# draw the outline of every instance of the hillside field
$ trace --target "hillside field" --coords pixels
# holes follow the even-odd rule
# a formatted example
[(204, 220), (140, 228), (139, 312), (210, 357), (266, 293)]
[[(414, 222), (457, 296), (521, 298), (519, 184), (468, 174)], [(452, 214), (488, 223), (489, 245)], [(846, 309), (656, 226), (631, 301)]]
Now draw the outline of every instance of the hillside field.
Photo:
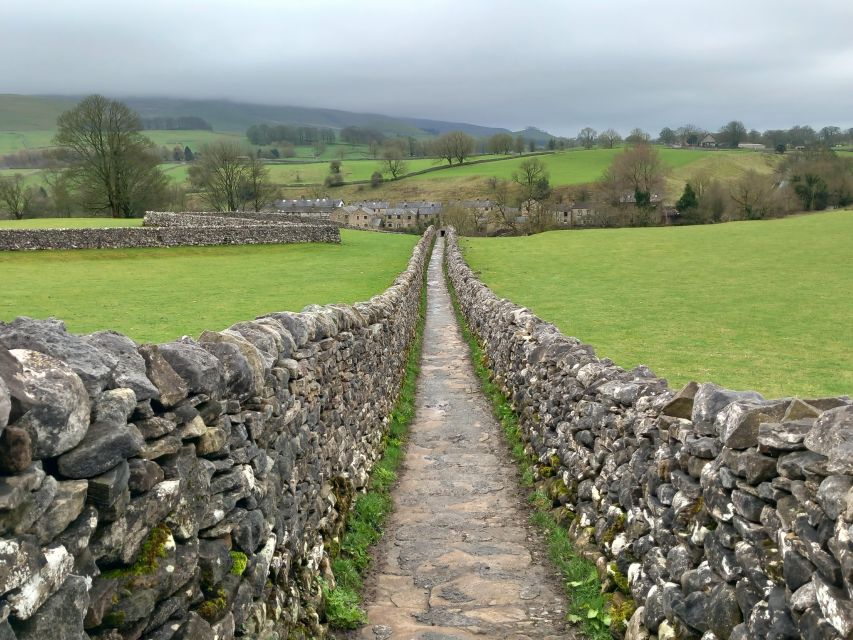
[(565, 332), (593, 345), (599, 354), (628, 369), (643, 362), (677, 388), (689, 380), (712, 381), (733, 389), (755, 389), (770, 397), (797, 395), (802, 397), (853, 393), (853, 248), (853, 210), (799, 216), (773, 221), (740, 222), (705, 226), (634, 229), (559, 231), (518, 238), (466, 238), (461, 241), (468, 263), (496, 293), (530, 309)]
[[(341, 230), (342, 244), (302, 244), (117, 250), (113, 249), (0, 253), (0, 320), (9, 321), (20, 315), (43, 318), (53, 315), (65, 321), (70, 331), (85, 333), (105, 329), (117, 330), (141, 342), (165, 342), (186, 335), (198, 336), (204, 329), (221, 330), (238, 321), (249, 320), (261, 314), (283, 310), (299, 310), (309, 304), (364, 301), (386, 289), (406, 266), (418, 236)], [(37, 221), (40, 226), (108, 226), (118, 220), (60, 219), (55, 221)], [(1, 227), (18, 226), (12, 223), (2, 223)]]
[[(488, 178), (510, 179), (527, 156), (474, 155), (466, 164), (449, 166), (442, 159), (428, 158), (407, 159), (406, 173), (414, 173), (430, 169), (427, 173), (384, 182), (378, 189), (360, 184), (329, 188), (322, 186), (329, 173), (329, 161), (340, 159), (345, 182), (368, 182), (375, 171), (384, 171), (381, 160), (369, 158), (367, 145), (332, 144), (326, 147), (318, 157), (311, 146), (294, 146), (295, 157), (266, 163), (272, 182), (282, 188), (283, 198), (323, 194), (349, 201), (367, 199), (408, 200), (438, 200), (489, 197)], [(687, 181), (700, 172), (727, 182), (734, 180), (748, 170), (771, 174), (781, 157), (771, 154), (731, 150), (675, 149), (657, 147), (661, 157), (670, 170), (664, 197), (669, 201), (677, 199)], [(621, 149), (574, 149), (535, 156), (545, 165), (552, 187), (563, 187), (592, 182), (601, 177)], [(249, 145), (242, 134), (205, 131), (145, 131), (146, 135), (159, 147), (171, 148), (188, 146), (197, 152), (206, 144), (219, 141), (236, 142), (255, 152), (259, 147)], [(51, 145), (53, 130), (0, 131), (0, 155), (24, 149), (44, 148)], [(174, 183), (186, 184), (189, 164), (168, 162), (160, 166)], [(43, 185), (42, 171), (37, 170), (0, 169), (0, 175), (24, 174), (29, 184)]]

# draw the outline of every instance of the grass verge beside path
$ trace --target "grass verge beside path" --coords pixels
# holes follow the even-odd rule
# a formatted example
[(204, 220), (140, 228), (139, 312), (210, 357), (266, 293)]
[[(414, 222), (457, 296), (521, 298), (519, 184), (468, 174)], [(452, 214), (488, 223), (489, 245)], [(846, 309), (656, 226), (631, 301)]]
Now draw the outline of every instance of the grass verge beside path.
[(362, 605), (362, 579), (370, 564), (371, 558), (370, 548), (381, 539), (387, 517), (394, 507), (390, 491), (397, 480), (397, 470), (404, 457), (404, 447), (409, 426), (414, 418), (416, 387), (419, 372), (425, 319), (427, 288), (427, 270), (432, 252), (432, 247), (426, 257), (416, 331), (409, 352), (401, 391), (390, 417), (390, 425), (384, 438), (382, 458), (373, 466), (366, 492), (358, 495), (348, 519), (338, 555), (331, 562), (336, 584), (333, 590), (323, 585), (326, 602), (326, 618), (332, 629), (356, 629), (367, 621)]
[(487, 358), (461, 311), (455, 291), (448, 276), (445, 262), (445, 277), (456, 317), (464, 339), (468, 346), (476, 375), (506, 438), (506, 442), (519, 468), (522, 486), (529, 492), (529, 499), (532, 509), (531, 521), (543, 534), (551, 560), (562, 576), (561, 583), (568, 601), (567, 621), (577, 625), (585, 636), (593, 640), (611, 640), (610, 627), (618, 628), (624, 634), (624, 623), (633, 611), (633, 602), (621, 597), (617, 600), (611, 593), (604, 593), (595, 564), (581, 555), (575, 548), (565, 528), (558, 523), (544, 484), (534, 484), (536, 460), (526, 453), (518, 420), (507, 397), (493, 381)]
[(39, 319), (54, 316), (65, 321), (70, 331), (80, 333), (109, 329), (123, 333), (139, 342), (164, 342), (208, 330), (221, 330), (234, 323), (279, 310), (299, 310), (309, 303), (347, 303), (366, 300), (387, 288), (405, 266), (419, 237), (413, 235), (372, 233), (367, 231), (341, 230), (341, 245), (317, 243), (270, 245), (17, 252), (0, 252), (0, 321), (10, 321), (21, 314)]

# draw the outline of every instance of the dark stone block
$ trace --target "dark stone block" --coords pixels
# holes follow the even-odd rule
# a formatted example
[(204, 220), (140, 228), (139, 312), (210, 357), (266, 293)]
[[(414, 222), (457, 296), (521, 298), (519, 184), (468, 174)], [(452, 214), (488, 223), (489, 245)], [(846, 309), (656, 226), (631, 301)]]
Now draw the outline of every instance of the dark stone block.
[(85, 437), (75, 448), (59, 457), (58, 464), (59, 471), (68, 478), (88, 478), (101, 474), (117, 465), (121, 462), (140, 453), (144, 444), (142, 436), (133, 425), (117, 427), (108, 423), (95, 423), (89, 427)]

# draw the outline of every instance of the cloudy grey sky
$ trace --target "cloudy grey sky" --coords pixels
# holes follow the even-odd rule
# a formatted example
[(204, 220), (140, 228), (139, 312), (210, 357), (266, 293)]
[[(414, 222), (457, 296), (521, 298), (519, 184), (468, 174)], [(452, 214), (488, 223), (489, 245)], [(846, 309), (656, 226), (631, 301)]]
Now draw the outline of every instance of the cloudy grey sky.
[(4, 0), (0, 9), (0, 93), (103, 93), (113, 96), (144, 95), (224, 98), (261, 103), (324, 107), (460, 121), (517, 129), (531, 124), (562, 135), (575, 135), (582, 126), (628, 130), (636, 125), (655, 133), (662, 127), (693, 123), (712, 130), (732, 119), (741, 119), (749, 129), (786, 128), (795, 124), (853, 126), (853, 2), (847, 0), (499, 0), (78, 0)]

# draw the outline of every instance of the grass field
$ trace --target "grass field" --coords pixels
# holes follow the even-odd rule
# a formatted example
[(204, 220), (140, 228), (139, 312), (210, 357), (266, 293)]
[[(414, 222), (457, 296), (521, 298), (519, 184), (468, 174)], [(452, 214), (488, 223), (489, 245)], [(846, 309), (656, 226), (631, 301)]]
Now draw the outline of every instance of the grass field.
[[(254, 149), (268, 149), (275, 145), (250, 145), (245, 135), (241, 133), (200, 130), (148, 130), (142, 132), (158, 147), (164, 146), (171, 150), (174, 146), (189, 147), (194, 151), (201, 149), (203, 145), (221, 141), (232, 142)], [(33, 130), (0, 130), (0, 155), (10, 154), (22, 150), (32, 150), (53, 147), (53, 139), (56, 133), (56, 129), (35, 129)], [(312, 145), (297, 145), (293, 147), (296, 160), (303, 159), (307, 161), (321, 160), (327, 161), (340, 158), (361, 160), (368, 157), (368, 145), (357, 145), (341, 143), (328, 145), (318, 157)]]
[[(591, 150), (574, 150), (538, 156), (539, 160), (545, 165), (553, 186), (566, 186), (594, 181), (602, 175), (622, 149), (595, 149)], [(709, 171), (728, 174), (755, 165), (760, 168), (766, 165), (762, 154), (737, 151), (684, 150), (663, 148), (659, 150), (664, 161), (673, 171), (674, 180), (683, 187), (684, 181), (681, 176), (690, 174), (682, 169), (699, 165), (707, 166)], [(406, 178), (398, 182), (446, 181), (476, 178), (483, 179), (493, 177), (509, 179), (526, 157), (478, 156), (474, 159), (498, 158), (497, 161), (449, 167), (433, 159), (415, 159), (407, 161), (409, 173), (432, 167), (441, 167), (440, 170)], [(286, 165), (268, 165), (274, 182), (284, 184), (297, 182), (310, 183), (321, 183), (328, 173), (328, 165), (291, 163)], [(373, 172), (380, 168), (380, 163), (374, 160), (344, 161), (342, 168), (346, 181), (368, 180)], [(422, 185), (427, 190), (434, 185)]]
[(463, 239), (466, 260), (495, 293), (527, 307), (565, 332), (592, 344), (601, 357), (608, 357), (627, 369), (644, 362), (676, 387), (692, 379), (715, 382), (734, 389), (755, 389), (769, 396), (798, 395), (802, 396), (853, 393), (853, 249), (853, 211), (839, 211), (776, 220), (689, 227), (551, 232), (530, 237)]
[[(341, 245), (313, 244), (170, 248), (166, 249), (90, 250), (0, 253), (0, 320), (8, 321), (21, 314), (42, 319), (52, 315), (63, 319), (71, 330), (79, 333), (113, 328), (141, 342), (171, 341), (185, 334), (196, 336), (205, 329), (220, 330), (238, 321), (251, 319), (261, 314), (281, 310), (299, 310), (311, 303), (353, 302), (367, 299), (388, 287), (405, 266), (418, 237), (343, 230)], [(58, 220), (55, 226), (69, 226), (69, 220)], [(92, 220), (87, 219), (78, 226), (92, 226)]]
[[(323, 190), (331, 196), (351, 200), (376, 198), (394, 200), (437, 200), (487, 197), (489, 193), (487, 180), (492, 177), (509, 179), (526, 157), (484, 155), (474, 156), (474, 160), (490, 159), (496, 161), (448, 167), (444, 162), (429, 157), (407, 160), (407, 172), (415, 172), (434, 167), (438, 170), (382, 184), (378, 189), (355, 185)], [(779, 156), (743, 151), (713, 151), (661, 148), (659, 152), (672, 171), (667, 183), (666, 197), (673, 200), (679, 196), (686, 181), (699, 172), (724, 180), (732, 180), (750, 168), (766, 174), (772, 172)], [(537, 156), (546, 166), (552, 187), (561, 187), (590, 182), (599, 178), (622, 149), (594, 149), (590, 150), (573, 150)], [(267, 164), (272, 182), (277, 185), (303, 185), (287, 188), (282, 197), (306, 196), (309, 185), (322, 185), (329, 172), (329, 159), (313, 160), (311, 147), (296, 147), (297, 159), (284, 162)], [(341, 150), (347, 157), (342, 162), (342, 172), (346, 182), (368, 181), (376, 170), (382, 171), (381, 160), (364, 159), (364, 147), (356, 145), (330, 145), (323, 155), (336, 155)], [(239, 141), (240, 135), (209, 132), (153, 131), (148, 133), (162, 146), (188, 145), (197, 151), (204, 143), (219, 139)], [(189, 165), (185, 163), (165, 163), (160, 167), (174, 183), (187, 183)], [(34, 170), (17, 170), (1, 169), (0, 175), (19, 173), (26, 175), (28, 184), (43, 184), (41, 172)]]

